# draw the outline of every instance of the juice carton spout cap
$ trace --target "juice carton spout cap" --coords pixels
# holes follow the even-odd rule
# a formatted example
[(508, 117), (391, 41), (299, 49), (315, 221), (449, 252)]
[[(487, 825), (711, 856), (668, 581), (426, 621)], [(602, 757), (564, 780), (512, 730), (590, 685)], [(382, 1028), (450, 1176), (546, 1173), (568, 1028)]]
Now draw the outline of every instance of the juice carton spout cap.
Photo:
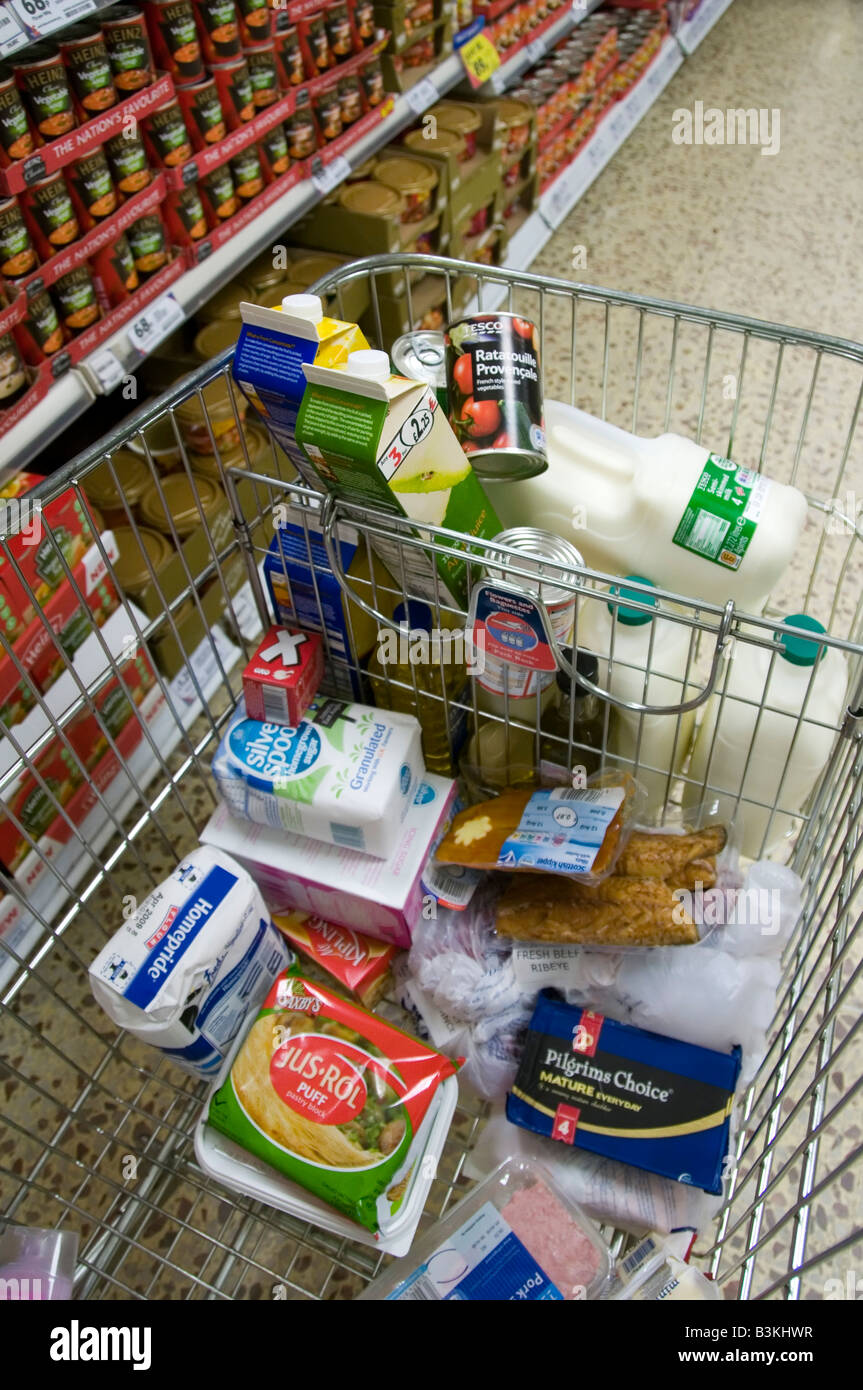
[(349, 374), (369, 380), (381, 382), (387, 381), (391, 373), (390, 363), (388, 354), (382, 351), (370, 349), (363, 349), (348, 353), (347, 370)]
[(296, 318), (303, 319), (314, 324), (320, 323), (323, 318), (323, 305), (320, 296), (309, 294), (293, 294), (285, 296), (282, 300), (282, 311)]

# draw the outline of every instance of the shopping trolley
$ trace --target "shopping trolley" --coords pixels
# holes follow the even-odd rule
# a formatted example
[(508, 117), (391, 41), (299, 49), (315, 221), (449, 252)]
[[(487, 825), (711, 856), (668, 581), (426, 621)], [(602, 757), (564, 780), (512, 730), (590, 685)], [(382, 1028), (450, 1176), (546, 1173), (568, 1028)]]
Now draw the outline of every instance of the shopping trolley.
[[(0, 1152), (1, 1210), (16, 1223), (78, 1229), (81, 1239), (75, 1293), (82, 1298), (353, 1297), (377, 1272), (382, 1256), (211, 1182), (196, 1164), (191, 1138), (204, 1091), (155, 1052), (112, 1026), (89, 997), (87, 966), (126, 913), (188, 852), (217, 803), (208, 765), (236, 698), (241, 671), (270, 612), (259, 568), (286, 518), (299, 525), (307, 546), (318, 539), (347, 594), (351, 649), (335, 651), (325, 634), (328, 669), (363, 680), (354, 628), (363, 618), (391, 629), (395, 604), (409, 597), (418, 556), (428, 559), (459, 540), (437, 526), (417, 530), (393, 517), (319, 496), (301, 482), (275, 445), (252, 461), (239, 393), (230, 395), (244, 460), (225, 466), (202, 392), (219, 377), (230, 383), (230, 354), (224, 354), (147, 405), (38, 489), (43, 508), (69, 486), (83, 500), (88, 474), (101, 463), (122, 474), (121, 448), (138, 452), (159, 491), (166, 433), (176, 467), (195, 479), (177, 413), (196, 400), (230, 505), (231, 526), (221, 532), (199, 508), (206, 558), (167, 593), (150, 563), (150, 607), (127, 607), (120, 648), (96, 630), (97, 674), (82, 676), (74, 662), (63, 710), (29, 683), (37, 733), (21, 742), (22, 725), (1, 724), (5, 745), (0, 794), (27, 851), (21, 869), (6, 878), (0, 906), (4, 1113)], [(840, 1298), (862, 1256), (861, 1195), (861, 768), (863, 551), (856, 488), (863, 488), (863, 448), (857, 428), (863, 382), (863, 347), (814, 333), (586, 285), (427, 257), (389, 256), (355, 262), (318, 282), (337, 314), (347, 286), (365, 280), (371, 292), (369, 336), (386, 349), (393, 303), (408, 320), (434, 326), (470, 308), (514, 310), (540, 325), (546, 393), (646, 436), (671, 429), (803, 490), (810, 506), (797, 558), (760, 617), (659, 590), (669, 618), (688, 633), (689, 659), (676, 717), (679, 736), (712, 694), (721, 700), (730, 644), (758, 644), (775, 658), (775, 615), (807, 611), (826, 625), (823, 647), (842, 651), (849, 671), (847, 710), (828, 726), (834, 749), (803, 812), (778, 795), (758, 813), (794, 824), (786, 855), (804, 883), (803, 911), (786, 950), (767, 1057), (740, 1103), (725, 1198), (713, 1232), (701, 1234), (695, 1257), (732, 1298)], [(133, 753), (102, 716), (99, 695), (134, 653), (170, 650), (175, 661), (155, 665), (150, 705), (136, 708)], [(542, 733), (540, 721), (478, 708), (474, 681), (459, 700), (442, 678), (440, 692), (426, 682), (422, 697), (442, 702), (449, 729), (495, 721), (535, 772)], [(464, 1095), (423, 1218), (433, 1221), (466, 1186), (465, 1163), (485, 1108)], [(78, 764), (90, 794), (83, 825), (39, 760), (53, 740)], [(90, 775), (68, 737), (75, 718), (90, 712), (115, 776)], [(11, 795), (26, 775), (57, 814), (48, 839), (30, 834)], [(558, 578), (574, 592), (577, 626), (588, 605), (608, 602), (607, 577), (582, 568)], [(475, 571), (528, 579), (515, 556), (471, 540)], [(648, 770), (665, 778), (665, 819), (679, 819), (686, 765)], [(367, 558), (362, 572), (343, 573), (340, 540), (348, 533)], [(46, 527), (42, 540), (86, 606), (58, 536)], [(452, 626), (465, 616), (439, 588), (434, 605), (437, 623)], [(7, 509), (1, 552), (21, 578), (10, 544), (21, 518)], [(557, 761), (576, 766), (581, 751), (570, 736)], [(399, 679), (384, 701), (422, 693)], [(803, 703), (800, 717), (825, 726), (824, 713)], [(4, 639), (6, 658), (27, 681), (13, 647)], [(138, 535), (140, 523), (127, 503), (123, 520)], [(647, 679), (635, 712), (651, 709)], [(386, 549), (389, 581), (372, 563)], [(101, 539), (97, 548), (110, 576), (112, 560)], [(480, 793), (487, 771), (481, 765), (472, 790)], [(645, 770), (636, 746), (632, 772)], [(43, 615), (47, 640), (60, 645)], [(607, 1231), (618, 1251), (625, 1236)]]

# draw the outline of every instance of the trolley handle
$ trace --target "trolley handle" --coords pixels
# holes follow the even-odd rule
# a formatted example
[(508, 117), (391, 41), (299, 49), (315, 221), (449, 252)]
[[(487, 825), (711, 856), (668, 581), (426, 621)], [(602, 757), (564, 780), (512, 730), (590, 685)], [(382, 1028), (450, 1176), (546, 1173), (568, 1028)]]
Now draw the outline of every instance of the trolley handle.
[[(614, 695), (575, 671), (571, 662), (566, 659), (547, 622), (546, 634), (559, 665), (569, 678), (591, 693), (612, 705), (636, 714), (653, 715), (683, 715), (700, 707), (712, 694), (718, 677), (720, 660), (729, 637), (735, 614), (733, 601), (729, 600), (726, 605), (718, 628), (711, 665), (704, 688), (693, 699), (670, 705), (653, 705), (628, 701)], [(343, 593), (381, 627), (398, 631), (398, 624), (361, 598), (352, 587), (342, 567), (340, 549), (335, 538), (337, 501), (332, 494), (327, 494), (322, 503), (320, 517), (321, 531), (330, 567)]]

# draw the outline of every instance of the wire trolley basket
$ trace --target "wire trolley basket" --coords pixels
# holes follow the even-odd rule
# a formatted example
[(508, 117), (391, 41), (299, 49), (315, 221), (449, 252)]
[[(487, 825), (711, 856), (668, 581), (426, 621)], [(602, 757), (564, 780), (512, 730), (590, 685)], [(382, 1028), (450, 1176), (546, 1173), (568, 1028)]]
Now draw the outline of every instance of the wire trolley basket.
[[(36, 668), (7, 623), (3, 638), (4, 696), (0, 729), (0, 854), (0, 1008), (3, 1121), (0, 1131), (0, 1212), (17, 1224), (77, 1229), (80, 1238), (75, 1298), (351, 1298), (381, 1267), (381, 1254), (218, 1185), (197, 1166), (191, 1139), (205, 1090), (159, 1053), (114, 1027), (89, 994), (87, 967), (120, 923), (193, 847), (218, 802), (209, 768), (263, 625), (272, 621), (260, 570), (268, 550), (283, 555), (285, 520), (299, 527), (310, 571), (308, 602), (318, 604), (325, 560), (344, 590), (350, 641), (339, 648), (324, 632), (328, 690), (370, 690), (364, 663), (372, 634), (396, 629), (395, 605), (413, 597), (416, 567), (461, 538), (311, 492), (276, 445), (251, 429), (225, 353), (153, 401), (27, 496), (2, 503), (0, 590), (10, 574), (31, 600), (24, 621), (41, 654)], [(514, 311), (539, 325), (545, 394), (647, 437), (671, 430), (804, 492), (808, 517), (793, 562), (759, 616), (657, 589), (664, 616), (687, 636), (687, 670), (672, 708), (677, 752), (711, 701), (722, 731), (731, 651), (751, 646), (775, 663), (777, 618), (804, 611), (824, 623), (823, 651), (840, 653), (848, 669), (848, 696), (839, 719), (804, 697), (793, 736), (816, 727), (832, 750), (802, 811), (779, 782), (771, 800), (733, 797), (733, 818), (757, 826), (764, 846), (781, 830), (778, 852), (803, 880), (803, 911), (786, 946), (764, 1063), (737, 1103), (733, 1150), (715, 1227), (700, 1234), (695, 1258), (731, 1298), (824, 1298), (863, 1257), (860, 1093), (863, 1062), (861, 771), (863, 550), (857, 498), (863, 496), (863, 346), (806, 331), (560, 280), (429, 257), (380, 256), (342, 267), (315, 286), (341, 318), (348, 293), (366, 287), (370, 341), (389, 350), (396, 319), (436, 326), (471, 308)], [(436, 769), (457, 775), (459, 750), (495, 739), (503, 775), (478, 762), (466, 779), (469, 796), (496, 790), (495, 776), (530, 783), (548, 749), (540, 715), (478, 706), (475, 681), (456, 691), (443, 675), (384, 671), (373, 681), (376, 703), (436, 712), (447, 734)], [(433, 1221), (469, 1184), (463, 1169), (486, 1110), (464, 1087), (422, 1221)], [(710, 799), (722, 779), (715, 766), (696, 779), (685, 762), (652, 767), (637, 737), (627, 766), (655, 791), (663, 822), (680, 823), (683, 805)], [(73, 546), (63, 507), (71, 492), (82, 508), (95, 476), (116, 488), (99, 537), (84, 560)], [(174, 559), (162, 567), (126, 481), (134, 465), (163, 507)], [(581, 567), (556, 579), (575, 599), (576, 629), (608, 598), (612, 577)], [(470, 539), (474, 572), (529, 580), (516, 555)], [(652, 649), (641, 698), (628, 703), (638, 726), (658, 705), (649, 683), (664, 672)], [(169, 475), (185, 473), (195, 502), (191, 514), (171, 512)], [(457, 627), (466, 617), (440, 589), (433, 605), (437, 627)], [(145, 569), (132, 580), (117, 558), (117, 537), (139, 549)], [(569, 769), (585, 758), (571, 727), (553, 759)], [(769, 709), (755, 690), (748, 760)], [(612, 699), (606, 700), (602, 762), (608, 766)], [(345, 537), (357, 543), (356, 562), (343, 564)], [(606, 1231), (619, 1252), (626, 1236)]]

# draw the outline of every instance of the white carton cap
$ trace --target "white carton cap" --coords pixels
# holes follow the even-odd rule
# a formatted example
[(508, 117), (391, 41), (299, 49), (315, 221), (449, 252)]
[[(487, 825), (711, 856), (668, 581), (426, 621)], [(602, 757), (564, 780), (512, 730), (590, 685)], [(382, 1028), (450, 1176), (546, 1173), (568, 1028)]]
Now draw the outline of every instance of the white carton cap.
[(285, 296), (282, 300), (282, 311), (294, 317), (306, 320), (312, 323), (319, 323), (323, 317), (323, 305), (320, 296), (308, 294), (294, 294)]
[(348, 356), (347, 370), (350, 374), (367, 379), (382, 382), (386, 381), (391, 374), (390, 363), (388, 354), (382, 351), (370, 349), (365, 349), (350, 352)]

